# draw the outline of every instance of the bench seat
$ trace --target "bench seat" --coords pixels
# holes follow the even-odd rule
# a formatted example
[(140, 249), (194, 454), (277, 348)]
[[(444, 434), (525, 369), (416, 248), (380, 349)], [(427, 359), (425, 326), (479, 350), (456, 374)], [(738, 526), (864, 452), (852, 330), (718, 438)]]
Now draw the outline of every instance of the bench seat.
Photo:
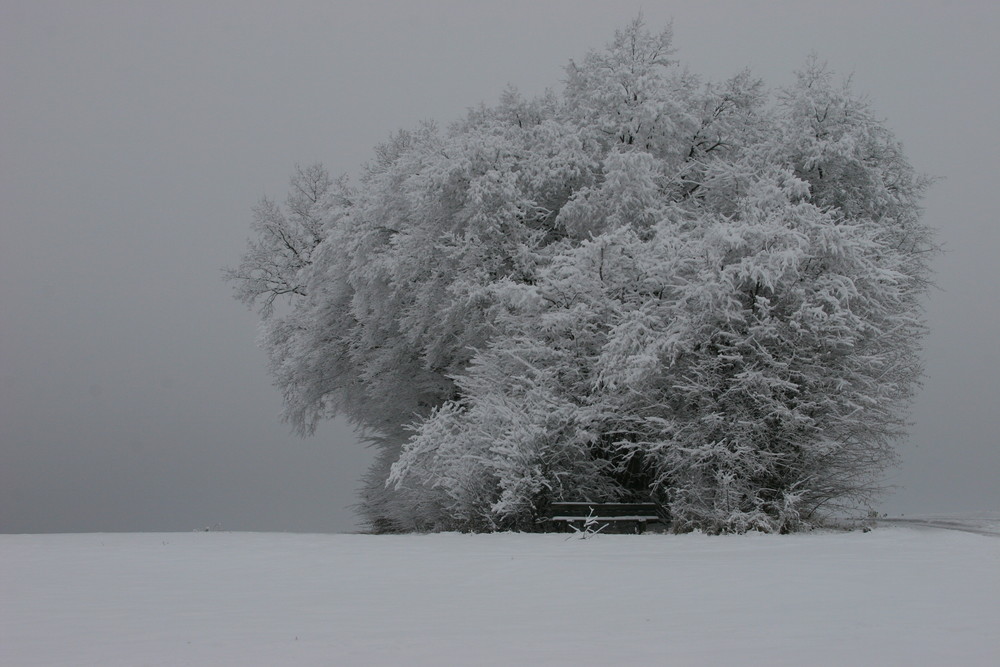
[(550, 505), (551, 516), (547, 520), (563, 524), (574, 529), (574, 524), (600, 523), (604, 526), (611, 524), (634, 524), (635, 532), (643, 532), (647, 524), (662, 522), (658, 506), (654, 503), (602, 503), (578, 501), (574, 502), (555, 502)]

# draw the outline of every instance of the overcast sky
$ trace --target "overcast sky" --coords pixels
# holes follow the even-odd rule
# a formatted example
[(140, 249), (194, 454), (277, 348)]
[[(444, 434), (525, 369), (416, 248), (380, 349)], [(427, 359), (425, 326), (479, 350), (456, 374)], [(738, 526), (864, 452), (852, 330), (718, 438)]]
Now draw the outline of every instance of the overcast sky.
[(942, 177), (926, 198), (926, 215), (949, 252), (936, 262), (938, 288), (927, 302), (931, 333), (924, 346), (928, 378), (914, 406), (911, 438), (899, 445), (903, 463), (889, 481), (902, 486), (880, 508), (891, 513), (1000, 510), (1000, 398), (1000, 286), (998, 208), (1000, 13), (996, 2), (680, 2), (584, 1), (290, 2), (210, 1), (132, 2), (1, 0), (0, 5), (0, 432), (0, 532), (187, 530), (213, 525), (235, 530), (352, 531), (354, 491), (370, 457), (346, 425), (330, 423), (309, 440), (297, 439), (280, 420), (280, 397), (268, 380), (263, 353), (255, 347), (256, 317), (232, 299), (219, 268), (236, 263), (249, 233), (250, 209), (263, 194), (283, 200), (294, 164), (325, 163), (333, 174), (354, 173), (388, 134), (423, 119), (454, 120), (479, 102), (494, 102), (508, 82), (530, 95), (560, 86), (566, 62), (608, 42), (640, 9), (654, 30), (674, 19), (676, 57), (706, 78), (720, 79), (748, 66), (771, 86), (786, 84), (812, 51), (854, 81), (896, 133), (917, 170)]

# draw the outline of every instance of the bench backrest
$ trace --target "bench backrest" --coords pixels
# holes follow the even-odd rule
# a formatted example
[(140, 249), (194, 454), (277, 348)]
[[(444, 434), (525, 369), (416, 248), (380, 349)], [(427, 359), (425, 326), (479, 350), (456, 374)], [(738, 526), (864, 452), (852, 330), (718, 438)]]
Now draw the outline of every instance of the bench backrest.
[(623, 517), (643, 517), (654, 519), (659, 517), (656, 503), (602, 503), (580, 502), (555, 502), (550, 505), (550, 511), (553, 516), (586, 518), (592, 516), (596, 518)]

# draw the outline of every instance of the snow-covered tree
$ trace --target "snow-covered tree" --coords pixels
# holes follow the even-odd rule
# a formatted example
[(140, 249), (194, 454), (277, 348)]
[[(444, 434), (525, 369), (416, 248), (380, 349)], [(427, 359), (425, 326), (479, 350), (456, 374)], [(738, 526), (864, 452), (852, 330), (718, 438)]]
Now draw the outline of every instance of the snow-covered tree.
[[(363, 490), (362, 506), (375, 530), (537, 530), (550, 502), (565, 500), (654, 500), (663, 506), (675, 530), (786, 531), (810, 524), (825, 511), (864, 506), (877, 494), (920, 376), (921, 305), (934, 248), (918, 204), (927, 181), (914, 173), (897, 142), (864, 101), (812, 59), (790, 87), (772, 94), (745, 70), (724, 83), (704, 83), (671, 58), (671, 32), (650, 34), (639, 19), (617, 33), (609, 47), (569, 66), (565, 92), (528, 100), (509, 88), (495, 106), (481, 106), (445, 130), (427, 123), (380, 144), (357, 184), (331, 180), (319, 166), (296, 171), (285, 208), (264, 200), (255, 211), (254, 238), (239, 267), (228, 272), (240, 300), (260, 308), (271, 372), (285, 397), (286, 418), (304, 435), (322, 419), (344, 414), (381, 450)], [(284, 295), (290, 303), (277, 315), (272, 304)]]

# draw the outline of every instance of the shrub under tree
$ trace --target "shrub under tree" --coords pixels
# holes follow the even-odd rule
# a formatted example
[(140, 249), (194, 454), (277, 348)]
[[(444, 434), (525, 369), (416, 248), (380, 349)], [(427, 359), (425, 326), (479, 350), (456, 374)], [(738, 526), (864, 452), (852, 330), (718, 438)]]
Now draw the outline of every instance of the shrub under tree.
[(380, 450), (365, 483), (361, 507), (376, 531), (538, 529), (549, 502), (569, 500), (654, 500), (664, 507), (675, 531), (788, 531), (813, 523), (826, 512), (865, 507), (875, 497), (905, 425), (906, 409), (920, 378), (921, 307), (934, 245), (918, 205), (927, 180), (915, 174), (897, 142), (868, 106), (812, 59), (789, 87), (772, 93), (746, 71), (722, 83), (705, 83), (671, 59), (671, 33), (650, 34), (637, 19), (606, 48), (568, 67), (565, 91), (528, 100), (509, 88), (495, 106), (481, 106), (445, 130), (427, 122), (380, 145), (357, 183), (331, 179), (320, 165), (296, 171), (285, 207), (266, 200), (255, 209), (254, 238), (238, 267), (226, 271), (242, 301), (259, 308), (271, 374), (284, 395), (286, 418), (300, 434), (310, 434), (320, 420), (343, 414)]

